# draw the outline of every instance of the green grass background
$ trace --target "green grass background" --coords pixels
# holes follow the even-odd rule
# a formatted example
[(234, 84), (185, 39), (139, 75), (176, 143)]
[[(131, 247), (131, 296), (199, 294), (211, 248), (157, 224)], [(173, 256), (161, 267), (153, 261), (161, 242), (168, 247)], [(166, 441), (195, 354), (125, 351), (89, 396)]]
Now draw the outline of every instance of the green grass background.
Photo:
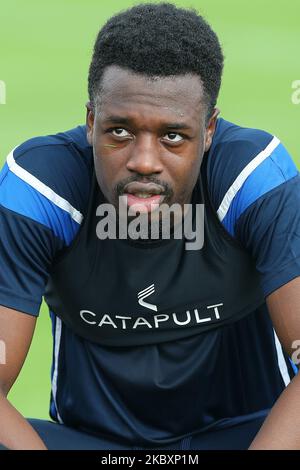
[[(7, 103), (0, 106), (0, 163), (4, 161), (9, 151), (23, 141), (33, 136), (61, 131), (83, 123), (85, 119), (86, 86), (87, 72), (94, 40), (100, 27), (113, 13), (137, 3), (124, 0), (9, 0), (2, 0), (0, 11), (0, 80), (5, 81), (7, 89)], [(191, 6), (199, 10), (209, 21), (218, 35), (224, 48), (226, 60), (223, 83), (219, 104), (223, 117), (239, 124), (264, 129), (276, 135), (283, 141), (297, 163), (300, 163), (299, 139), (300, 123), (300, 106), (291, 104), (292, 82), (300, 78), (300, 0), (194, 0), (175, 2), (182, 6)], [(30, 351), (21, 373), (10, 395), (11, 402), (26, 416), (46, 418), (48, 414), (52, 337), (47, 308), (43, 305)]]

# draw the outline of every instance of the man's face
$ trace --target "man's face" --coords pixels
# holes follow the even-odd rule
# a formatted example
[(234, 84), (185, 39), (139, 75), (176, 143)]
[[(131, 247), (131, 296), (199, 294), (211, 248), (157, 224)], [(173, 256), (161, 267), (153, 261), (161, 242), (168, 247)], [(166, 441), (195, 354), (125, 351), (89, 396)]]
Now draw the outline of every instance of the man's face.
[(213, 117), (206, 123), (207, 108), (205, 104), (202, 84), (198, 76), (194, 74), (151, 79), (115, 66), (111, 66), (106, 69), (102, 81), (102, 90), (93, 112), (89, 107), (87, 115), (88, 141), (93, 146), (95, 167), (98, 183), (107, 201), (118, 206), (120, 196), (127, 195), (127, 206), (141, 207), (141, 212), (151, 212), (154, 204), (169, 204), (178, 203), (182, 205), (190, 202), (192, 192), (198, 176), (204, 152), (210, 147), (219, 110), (215, 110)]

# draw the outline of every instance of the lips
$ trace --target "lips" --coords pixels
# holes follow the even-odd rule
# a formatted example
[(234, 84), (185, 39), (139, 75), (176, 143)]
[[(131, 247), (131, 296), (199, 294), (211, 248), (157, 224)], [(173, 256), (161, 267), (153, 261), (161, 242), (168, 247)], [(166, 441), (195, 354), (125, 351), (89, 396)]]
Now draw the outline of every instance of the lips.
[(151, 182), (147, 183), (137, 182), (132, 182), (128, 184), (127, 184), (124, 189), (124, 193), (126, 193), (134, 195), (140, 194), (147, 195), (159, 195), (163, 193), (164, 192), (164, 188), (160, 185)]
[(134, 210), (141, 212), (150, 212), (154, 210), (161, 204), (165, 197), (163, 193), (165, 189), (160, 185), (153, 183), (131, 182), (125, 186), (124, 190), (124, 194), (127, 198), (127, 206), (130, 207), (134, 206)]

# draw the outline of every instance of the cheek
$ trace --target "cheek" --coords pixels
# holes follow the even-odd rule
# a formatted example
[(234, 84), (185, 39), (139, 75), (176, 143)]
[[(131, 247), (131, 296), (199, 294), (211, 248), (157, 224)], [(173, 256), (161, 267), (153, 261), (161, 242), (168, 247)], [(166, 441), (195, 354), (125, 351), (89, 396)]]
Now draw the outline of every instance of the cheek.
[(124, 161), (124, 156), (120, 154), (113, 149), (103, 149), (103, 147), (98, 148), (94, 150), (94, 162), (97, 179), (99, 185), (103, 193), (110, 202), (114, 199), (114, 189), (117, 183), (121, 180), (128, 176), (124, 168), (126, 168), (126, 165)]
[(202, 158), (196, 154), (195, 157), (191, 158), (187, 155), (183, 159), (182, 164), (177, 166), (176, 171), (173, 175), (174, 176), (175, 188), (176, 192), (183, 195), (190, 194), (194, 187), (196, 183), (199, 174)]
[(112, 159), (107, 156), (102, 154), (100, 158), (100, 155), (98, 151), (96, 155), (94, 152), (94, 162), (96, 174), (99, 186), (104, 193), (105, 194), (110, 191), (113, 185), (113, 181), (115, 173), (114, 165), (112, 163)]

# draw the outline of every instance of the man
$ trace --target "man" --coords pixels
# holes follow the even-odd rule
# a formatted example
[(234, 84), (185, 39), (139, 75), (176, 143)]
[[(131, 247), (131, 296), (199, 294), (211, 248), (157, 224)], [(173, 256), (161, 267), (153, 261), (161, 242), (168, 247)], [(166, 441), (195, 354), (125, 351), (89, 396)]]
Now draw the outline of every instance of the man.
[[(216, 103), (221, 81), (223, 57), (217, 37), (205, 21), (193, 11), (180, 9), (170, 4), (139, 5), (110, 19), (98, 34), (89, 73), (89, 99), (86, 125), (55, 135), (31, 139), (11, 152), (2, 171), (0, 188), (1, 220), (0, 331), (7, 350), (7, 364), (0, 369), (0, 413), (1, 417), (0, 442), (8, 449), (243, 449), (300, 448), (299, 376), (289, 357), (293, 352), (293, 341), (300, 338), (300, 262), (299, 176), (295, 165), (278, 139), (263, 131), (242, 128), (220, 118)], [(104, 239), (98, 236), (99, 209), (104, 203), (118, 209), (119, 200), (125, 199), (129, 211), (137, 205), (148, 221), (161, 205), (205, 205), (204, 244), (201, 249), (187, 250), (185, 238), (133, 239), (119, 236)], [(50, 308), (54, 338), (50, 416), (57, 423), (23, 418), (5, 398), (25, 360), (43, 294)]]

